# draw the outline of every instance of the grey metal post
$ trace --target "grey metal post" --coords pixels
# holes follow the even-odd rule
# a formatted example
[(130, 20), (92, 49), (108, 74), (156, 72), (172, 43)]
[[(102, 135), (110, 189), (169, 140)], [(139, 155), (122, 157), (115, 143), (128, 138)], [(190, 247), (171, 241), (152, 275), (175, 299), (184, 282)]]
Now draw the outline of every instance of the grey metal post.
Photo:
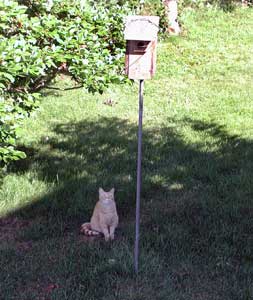
[(134, 259), (134, 263), (135, 271), (136, 275), (138, 273), (139, 259), (139, 245), (140, 217), (140, 205), (141, 183), (141, 171), (142, 149), (142, 130), (143, 108), (143, 98), (144, 80), (140, 80), (139, 85), (139, 115), (138, 136), (138, 148), (137, 169), (137, 181), (136, 202), (136, 233), (135, 240)]

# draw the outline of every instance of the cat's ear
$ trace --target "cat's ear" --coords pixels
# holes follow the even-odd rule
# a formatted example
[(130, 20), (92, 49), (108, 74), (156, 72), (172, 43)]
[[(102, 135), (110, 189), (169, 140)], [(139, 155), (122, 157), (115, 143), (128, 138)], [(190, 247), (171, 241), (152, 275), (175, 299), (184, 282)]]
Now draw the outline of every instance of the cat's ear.
[(110, 191), (111, 194), (114, 194), (115, 190), (115, 188), (112, 188)]
[(103, 194), (104, 192), (103, 188), (100, 187), (99, 190), (99, 195)]

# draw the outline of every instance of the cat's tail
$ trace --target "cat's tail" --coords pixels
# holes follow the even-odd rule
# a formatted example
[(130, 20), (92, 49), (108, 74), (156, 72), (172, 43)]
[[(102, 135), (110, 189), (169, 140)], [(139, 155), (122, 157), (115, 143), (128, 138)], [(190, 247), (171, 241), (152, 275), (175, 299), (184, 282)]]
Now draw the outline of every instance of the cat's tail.
[(87, 236), (99, 236), (101, 233), (97, 231), (93, 230), (92, 231), (91, 224), (89, 223), (85, 223), (81, 225), (81, 228), (80, 232)]

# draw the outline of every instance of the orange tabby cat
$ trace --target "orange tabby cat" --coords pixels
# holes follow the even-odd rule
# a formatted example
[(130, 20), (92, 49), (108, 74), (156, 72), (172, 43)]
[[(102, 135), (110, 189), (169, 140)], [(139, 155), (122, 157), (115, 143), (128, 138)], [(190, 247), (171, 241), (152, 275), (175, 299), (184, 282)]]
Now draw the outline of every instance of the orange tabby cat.
[(90, 223), (86, 223), (82, 224), (81, 228), (81, 232), (89, 236), (94, 236), (102, 234), (104, 235), (106, 241), (114, 239), (114, 234), (115, 230), (118, 225), (118, 216), (116, 208), (116, 204), (114, 200), (114, 188), (109, 191), (110, 192), (106, 192), (101, 188), (99, 188), (99, 201), (96, 203)]

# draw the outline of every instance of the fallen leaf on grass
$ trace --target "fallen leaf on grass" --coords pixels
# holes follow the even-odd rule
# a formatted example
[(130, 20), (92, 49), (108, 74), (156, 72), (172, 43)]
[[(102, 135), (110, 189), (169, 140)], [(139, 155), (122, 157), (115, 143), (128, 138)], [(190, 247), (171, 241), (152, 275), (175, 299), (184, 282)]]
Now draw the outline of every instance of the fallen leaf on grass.
[(54, 289), (58, 289), (59, 287), (59, 285), (57, 284), (50, 284), (43, 290), (47, 293), (48, 293), (52, 292)]
[(117, 105), (115, 104), (119, 103), (115, 101), (110, 98), (106, 100), (102, 103), (109, 106)]

